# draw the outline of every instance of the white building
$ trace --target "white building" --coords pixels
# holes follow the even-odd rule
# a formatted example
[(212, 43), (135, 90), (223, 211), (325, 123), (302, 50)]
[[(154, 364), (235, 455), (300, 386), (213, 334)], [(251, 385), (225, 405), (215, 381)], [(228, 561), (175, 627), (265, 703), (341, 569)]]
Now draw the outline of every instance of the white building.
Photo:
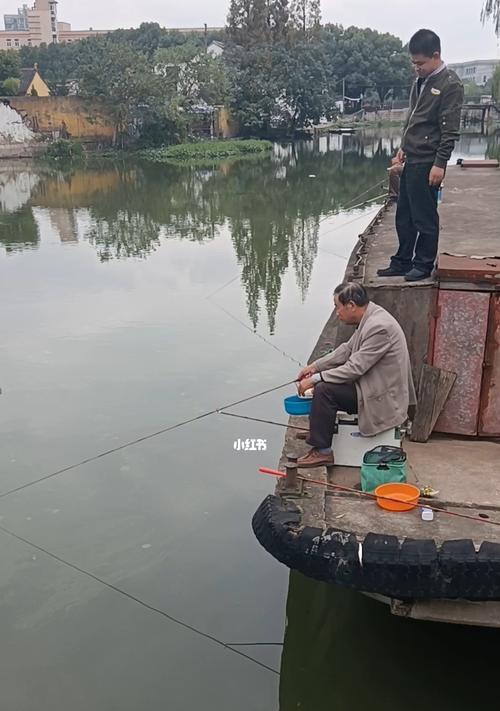
[(208, 45), (207, 49), (207, 53), (216, 58), (221, 56), (224, 52), (224, 44), (218, 41), (214, 40)]
[(456, 72), (461, 80), (472, 80), (477, 86), (484, 86), (491, 78), (497, 66), (500, 66), (500, 59), (491, 59), (489, 60), (477, 60), (460, 63), (453, 63), (448, 65), (450, 69)]

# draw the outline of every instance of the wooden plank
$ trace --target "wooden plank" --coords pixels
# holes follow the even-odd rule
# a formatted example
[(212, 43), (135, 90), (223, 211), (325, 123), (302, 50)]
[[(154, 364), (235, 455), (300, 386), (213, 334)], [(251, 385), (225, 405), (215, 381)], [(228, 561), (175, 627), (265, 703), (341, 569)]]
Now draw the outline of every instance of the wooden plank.
[(424, 364), (422, 369), (419, 387), (419, 392), (417, 408), (415, 419), (412, 425), (411, 440), (418, 442), (426, 442), (432, 432), (455, 382), (457, 377), (455, 373)]

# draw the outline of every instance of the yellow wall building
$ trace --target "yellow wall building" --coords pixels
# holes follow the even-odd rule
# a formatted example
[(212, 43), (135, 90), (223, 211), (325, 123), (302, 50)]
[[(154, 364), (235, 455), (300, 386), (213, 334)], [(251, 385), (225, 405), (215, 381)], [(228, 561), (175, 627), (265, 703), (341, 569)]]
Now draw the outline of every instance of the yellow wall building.
[(45, 97), (25, 96), (6, 97), (2, 100), (20, 114), (26, 124), (36, 133), (54, 138), (73, 138), (88, 142), (103, 141), (110, 144), (114, 136), (114, 123), (110, 117), (105, 104), (97, 99), (86, 99), (76, 96), (49, 96)]
[(17, 94), (19, 96), (31, 96), (46, 97), (50, 96), (50, 92), (49, 88), (40, 75), (37, 66), (31, 69), (27, 68), (21, 69), (20, 85)]

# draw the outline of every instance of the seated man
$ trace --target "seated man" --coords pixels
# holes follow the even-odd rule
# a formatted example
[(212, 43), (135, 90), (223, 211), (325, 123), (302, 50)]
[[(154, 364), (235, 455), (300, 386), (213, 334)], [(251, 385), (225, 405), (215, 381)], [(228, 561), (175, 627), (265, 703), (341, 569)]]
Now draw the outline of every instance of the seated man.
[(398, 322), (383, 308), (370, 301), (363, 286), (354, 282), (346, 282), (336, 288), (334, 294), (335, 310), (340, 321), (358, 326), (350, 340), (328, 354), (302, 369), (298, 375), (298, 388), (301, 395), (314, 386), (308, 442), (313, 448), (298, 461), (300, 467), (311, 467), (334, 464), (332, 445), (337, 410), (358, 414), (359, 430), (362, 435), (371, 436), (403, 424), (407, 417), (408, 407), (416, 402), (409, 355), (405, 336)]

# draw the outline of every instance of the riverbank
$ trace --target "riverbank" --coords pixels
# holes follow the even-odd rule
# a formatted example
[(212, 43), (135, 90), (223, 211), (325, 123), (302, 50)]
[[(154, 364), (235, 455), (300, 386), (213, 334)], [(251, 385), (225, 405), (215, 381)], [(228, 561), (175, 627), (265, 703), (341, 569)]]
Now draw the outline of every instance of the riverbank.
[[(398, 278), (380, 279), (375, 270), (387, 264), (395, 243), (394, 206), (388, 203), (361, 238), (351, 257), (345, 277), (363, 282), (372, 300), (390, 311), (401, 324), (407, 338), (415, 380), (418, 385), (424, 361), (457, 374), (457, 380), (427, 443), (403, 442), (408, 461), (407, 480), (420, 488), (430, 485), (439, 495), (428, 503), (441, 509), (432, 522), (422, 522), (419, 508), (403, 513), (387, 513), (359, 493), (335, 490), (335, 485), (352, 489), (360, 480), (360, 467), (338, 466), (299, 471), (304, 480), (298, 480), (288, 455), (300, 456), (307, 450), (289, 428), (280, 467), (293, 477), (278, 483), (276, 495), (265, 500), (254, 518), (254, 529), (261, 543), (279, 560), (313, 578), (341, 584), (384, 597), (394, 613), (419, 618), (500, 627), (500, 583), (493, 560), (500, 552), (500, 529), (496, 523), (500, 521), (500, 487), (497, 482), (498, 397), (492, 387), (500, 372), (500, 359), (494, 344), (498, 325), (500, 263), (488, 258), (496, 253), (500, 209), (495, 198), (500, 186), (499, 168), (452, 168), (448, 171), (444, 200), (440, 208), (442, 229), (437, 273), (433, 278), (411, 285)], [(322, 332), (312, 357), (347, 340), (351, 332), (332, 315)], [(486, 606), (447, 604), (447, 598), (492, 601)], [(307, 419), (291, 418), (290, 424), (307, 428)], [(291, 483), (295, 480), (293, 496), (289, 498)]]

